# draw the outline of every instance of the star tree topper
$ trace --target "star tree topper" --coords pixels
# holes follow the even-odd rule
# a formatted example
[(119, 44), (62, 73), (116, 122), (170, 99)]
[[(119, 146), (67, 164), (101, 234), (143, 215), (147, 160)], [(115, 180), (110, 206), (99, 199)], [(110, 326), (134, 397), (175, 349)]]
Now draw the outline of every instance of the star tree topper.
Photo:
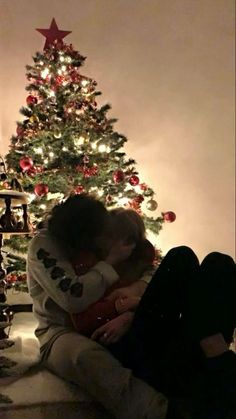
[(44, 46), (44, 50), (50, 47), (51, 43), (52, 45), (54, 41), (62, 41), (64, 37), (65, 37), (72, 32), (71, 31), (67, 31), (59, 30), (57, 24), (55, 20), (55, 18), (53, 18), (49, 29), (35, 29), (39, 32), (44, 36), (46, 37), (46, 41)]

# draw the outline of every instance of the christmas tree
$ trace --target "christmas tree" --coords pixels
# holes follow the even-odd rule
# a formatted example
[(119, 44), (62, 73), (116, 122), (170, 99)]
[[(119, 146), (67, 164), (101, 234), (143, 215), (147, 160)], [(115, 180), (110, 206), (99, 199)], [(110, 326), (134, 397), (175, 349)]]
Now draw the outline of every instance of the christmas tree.
[[(27, 87), (26, 106), (22, 107), (20, 111), (23, 116), (23, 120), (17, 123), (16, 134), (12, 136), (10, 150), (6, 157), (8, 170), (7, 179), (3, 179), (1, 188), (11, 188), (10, 183), (11, 178), (17, 178), (25, 191), (30, 194), (30, 219), (34, 228), (45, 215), (57, 202), (70, 195), (85, 192), (96, 194), (108, 207), (125, 206), (134, 209), (142, 214), (147, 229), (158, 234), (164, 221), (174, 221), (175, 214), (169, 211), (156, 218), (145, 215), (144, 210), (155, 211), (158, 205), (154, 197), (154, 191), (140, 179), (136, 166), (135, 160), (126, 157), (123, 147), (127, 140), (125, 136), (115, 131), (113, 127), (116, 120), (108, 117), (109, 105), (98, 106), (97, 99), (101, 93), (96, 89), (97, 83), (92, 79), (84, 75), (81, 71), (85, 58), (71, 46), (64, 43), (63, 38), (71, 32), (59, 30), (54, 18), (49, 29), (36, 29), (47, 38), (43, 52), (37, 52), (33, 58), (33, 65), (26, 65)], [(15, 269), (15, 263), (19, 263), (19, 259), (14, 259), (14, 252), (26, 252), (29, 238), (21, 236), (13, 236), (6, 244), (11, 250), (11, 270)]]

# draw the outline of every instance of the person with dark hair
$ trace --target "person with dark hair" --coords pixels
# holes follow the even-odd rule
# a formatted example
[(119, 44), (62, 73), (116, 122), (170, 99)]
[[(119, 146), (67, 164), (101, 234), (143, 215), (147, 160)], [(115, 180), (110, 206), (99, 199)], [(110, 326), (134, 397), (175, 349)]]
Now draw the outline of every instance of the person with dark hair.
[[(33, 310), (38, 323), (35, 333), (39, 341), (42, 361), (48, 368), (61, 377), (78, 385), (91, 395), (95, 400), (99, 402), (117, 419), (165, 419), (168, 403), (166, 398), (143, 381), (133, 376), (131, 370), (123, 367), (119, 361), (115, 359), (105, 347), (75, 331), (71, 319), (71, 314), (84, 311), (93, 303), (99, 300), (110, 286), (116, 283), (119, 277), (113, 266), (129, 257), (134, 247), (134, 243), (125, 243), (123, 239), (114, 241), (105, 257), (99, 257), (109, 221), (109, 214), (101, 202), (92, 197), (85, 194), (81, 194), (69, 198), (54, 208), (48, 221), (32, 240), (29, 248), (27, 262), (27, 272), (29, 291), (33, 301)], [(78, 276), (72, 266), (78, 255), (84, 253), (96, 254), (98, 261), (86, 272)]]

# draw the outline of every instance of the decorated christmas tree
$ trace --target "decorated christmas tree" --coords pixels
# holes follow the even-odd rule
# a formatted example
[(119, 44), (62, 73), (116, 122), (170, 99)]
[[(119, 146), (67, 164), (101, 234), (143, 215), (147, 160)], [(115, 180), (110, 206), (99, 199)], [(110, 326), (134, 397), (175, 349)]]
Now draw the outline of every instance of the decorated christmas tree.
[[(98, 105), (98, 98), (101, 93), (97, 90), (95, 81), (83, 74), (82, 68), (85, 58), (71, 46), (64, 43), (63, 38), (71, 32), (59, 30), (54, 18), (49, 29), (36, 29), (47, 38), (43, 52), (37, 52), (33, 58), (33, 65), (26, 65), (27, 87), (26, 106), (21, 108), (22, 120), (17, 122), (16, 133), (11, 139), (10, 150), (6, 157), (7, 169), (7, 178), (2, 177), (1, 189), (11, 188), (11, 179), (16, 178), (30, 197), (30, 219), (34, 230), (39, 222), (54, 205), (69, 195), (85, 192), (96, 194), (108, 207), (126, 206), (134, 209), (142, 214), (147, 228), (158, 235), (164, 221), (174, 221), (176, 215), (171, 211), (163, 212), (157, 217), (147, 216), (146, 211), (155, 211), (158, 205), (154, 197), (154, 190), (141, 180), (136, 168), (136, 163), (132, 158), (128, 158), (123, 148), (128, 138), (114, 130), (115, 119), (107, 117), (110, 105)], [(9, 262), (11, 266), (11, 271), (23, 271), (24, 267), (20, 262), (17, 252), (26, 253), (29, 237), (15, 235), (4, 243), (11, 249)]]

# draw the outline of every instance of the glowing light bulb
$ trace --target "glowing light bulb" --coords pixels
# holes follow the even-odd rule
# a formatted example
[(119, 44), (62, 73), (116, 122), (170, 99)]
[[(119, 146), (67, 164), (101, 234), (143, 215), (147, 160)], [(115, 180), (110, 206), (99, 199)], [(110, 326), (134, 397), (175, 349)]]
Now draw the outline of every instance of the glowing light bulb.
[(69, 56), (65, 58), (65, 60), (67, 63), (71, 63), (72, 62), (72, 58)]
[(82, 109), (76, 109), (75, 113), (78, 115), (84, 114), (84, 109), (80, 108)]
[(49, 157), (52, 157), (50, 158), (54, 157), (54, 153), (53, 152), (49, 152)]
[(106, 152), (107, 148), (105, 144), (100, 144), (98, 147), (98, 151), (102, 153)]
[(59, 59), (61, 61), (59, 62), (64, 62), (65, 61), (65, 57), (61, 55)]
[(82, 136), (79, 137), (74, 139), (74, 145), (77, 146), (83, 145), (85, 141), (85, 138)]
[(57, 73), (60, 75), (62, 75), (62, 70), (60, 69), (58, 69)]
[(48, 158), (44, 159), (44, 164), (48, 164), (48, 159), (46, 159)]
[(93, 150), (96, 150), (97, 148), (97, 144), (96, 143), (92, 143), (91, 146)]
[(89, 81), (84, 79), (84, 80), (81, 81), (82, 86), (85, 87), (89, 84)]
[(68, 151), (68, 148), (67, 147), (63, 146), (62, 150), (64, 151)]
[(106, 147), (106, 151), (108, 154), (111, 150), (109, 146)]
[(46, 68), (45, 69), (41, 71), (41, 77), (45, 79), (49, 74), (49, 70), (50, 69)]
[(30, 204), (35, 198), (35, 194), (28, 194), (28, 203)]
[(40, 155), (41, 154), (42, 156), (43, 152), (43, 149), (40, 147), (36, 148), (34, 150), (35, 153)]
[(50, 90), (49, 93), (49, 97), (54, 97), (55, 96), (55, 92), (52, 90)]
[(45, 210), (46, 209), (46, 205), (45, 204), (41, 204), (40, 207), (40, 209)]
[(97, 193), (99, 197), (103, 196), (104, 193), (102, 189), (98, 189)]
[(65, 72), (67, 68), (65, 65), (62, 65), (61, 68), (62, 72)]

